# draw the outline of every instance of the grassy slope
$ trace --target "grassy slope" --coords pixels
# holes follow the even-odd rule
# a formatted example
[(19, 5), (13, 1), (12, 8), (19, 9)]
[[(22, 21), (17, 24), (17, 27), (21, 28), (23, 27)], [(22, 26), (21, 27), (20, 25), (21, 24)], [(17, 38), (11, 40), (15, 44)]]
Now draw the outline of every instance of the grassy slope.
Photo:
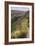
[(10, 37), (15, 38), (20, 38), (25, 37), (28, 31), (29, 25), (29, 15), (27, 13), (20, 24), (14, 24), (16, 23), (12, 24), (12, 35), (11, 33), (12, 36)]

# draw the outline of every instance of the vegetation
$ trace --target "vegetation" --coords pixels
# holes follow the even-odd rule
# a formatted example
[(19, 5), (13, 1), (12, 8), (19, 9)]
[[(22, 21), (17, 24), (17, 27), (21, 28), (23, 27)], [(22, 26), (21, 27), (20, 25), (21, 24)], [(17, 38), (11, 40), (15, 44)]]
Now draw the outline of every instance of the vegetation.
[[(14, 17), (11, 22), (11, 38), (26, 38), (27, 36), (28, 31), (29, 27), (29, 13), (28, 13), (24, 15), (23, 14), (23, 19), (21, 20), (17, 23), (16, 22), (15, 24), (16, 20), (17, 22), (20, 17)], [(20, 23), (19, 24), (19, 22), (20, 22)]]

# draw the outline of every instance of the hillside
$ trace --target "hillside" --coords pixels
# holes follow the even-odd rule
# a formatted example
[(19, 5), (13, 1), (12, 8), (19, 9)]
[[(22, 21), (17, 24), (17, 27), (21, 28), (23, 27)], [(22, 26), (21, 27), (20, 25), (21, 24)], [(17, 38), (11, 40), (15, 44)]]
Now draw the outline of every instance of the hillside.
[(19, 15), (18, 12), (15, 12), (12, 19), (11, 20), (11, 30), (12, 34), (11, 32), (11, 38), (23, 38), (27, 37), (27, 35), (29, 27), (29, 11), (25, 12), (19, 12)]

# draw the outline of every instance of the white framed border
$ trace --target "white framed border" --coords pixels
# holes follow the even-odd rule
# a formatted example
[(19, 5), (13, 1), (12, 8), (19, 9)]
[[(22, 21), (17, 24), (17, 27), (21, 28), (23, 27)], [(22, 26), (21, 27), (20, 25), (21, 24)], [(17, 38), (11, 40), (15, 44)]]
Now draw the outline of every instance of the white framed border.
[[(9, 5), (9, 42), (13, 42), (18, 41), (16, 42), (21, 41), (32, 41), (32, 6), (24, 5)], [(11, 7), (24, 7), (29, 8), (29, 26), (30, 24), (29, 31), (29, 38), (25, 38), (15, 39), (11, 39)]]

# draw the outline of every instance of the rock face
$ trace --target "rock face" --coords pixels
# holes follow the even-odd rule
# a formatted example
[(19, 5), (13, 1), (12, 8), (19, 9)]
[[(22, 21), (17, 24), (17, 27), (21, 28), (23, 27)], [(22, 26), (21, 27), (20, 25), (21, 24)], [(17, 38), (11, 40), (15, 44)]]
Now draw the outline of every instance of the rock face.
[[(26, 38), (27, 37), (28, 29), (29, 29), (29, 11), (26, 12), (15, 12), (14, 15), (12, 16), (12, 19), (11, 19), (11, 31), (12, 33), (11, 33), (11, 38)], [(18, 13), (20, 13), (18, 14)], [(12, 15), (12, 14), (11, 14)]]

